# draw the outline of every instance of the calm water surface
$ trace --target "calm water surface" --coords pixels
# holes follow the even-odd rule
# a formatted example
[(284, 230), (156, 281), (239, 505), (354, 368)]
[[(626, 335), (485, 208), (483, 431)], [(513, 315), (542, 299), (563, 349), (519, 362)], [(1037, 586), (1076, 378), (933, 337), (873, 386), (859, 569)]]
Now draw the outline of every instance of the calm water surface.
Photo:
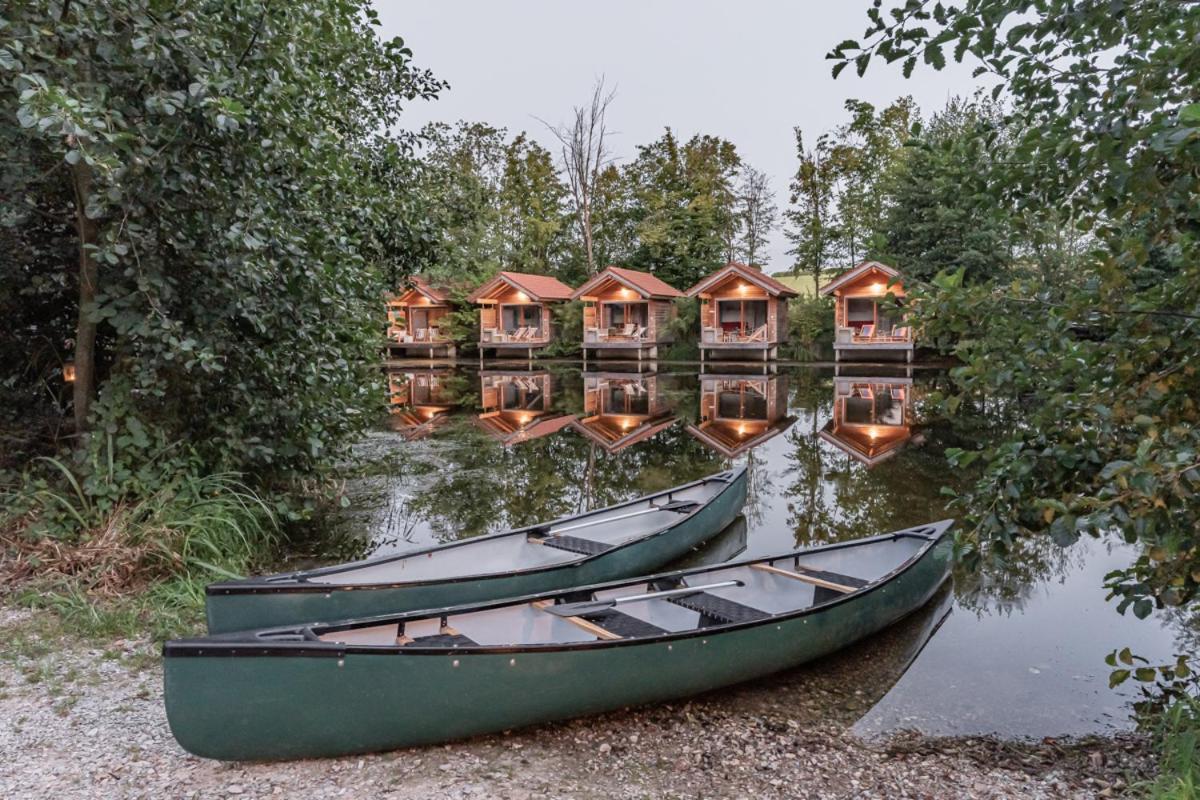
[[(360, 552), (324, 551), (320, 560), (333, 561), (363, 553), (387, 553), (523, 525), (608, 504), (718, 471), (731, 463), (750, 466), (750, 492), (743, 519), (689, 559), (693, 564), (767, 554), (888, 531), (950, 516), (941, 487), (956, 482), (940, 455), (945, 447), (970, 445), (972, 420), (935, 424), (921, 417), (922, 399), (947, 379), (938, 373), (858, 366), (837, 376), (830, 370), (780, 368), (776, 375), (724, 366), (706, 373), (634, 364), (474, 369), (421, 364), (389, 371), (389, 425), (361, 445), (375, 472), (352, 487), (355, 502), (342, 523)], [(924, 609), (886, 634), (798, 672), (729, 694), (730, 701), (795, 706), (798, 719), (812, 714), (812, 697), (829, 698), (819, 711), (871, 736), (906, 728), (933, 734), (995, 733), (1015, 737), (1075, 735), (1131, 728), (1129, 706), (1135, 690), (1109, 691), (1105, 654), (1124, 645), (1152, 659), (1170, 657), (1191, 633), (1169, 622), (1121, 617), (1104, 599), (1103, 574), (1131, 560), (1127, 547), (1087, 541), (1065, 550), (1041, 540), (1026, 546), (1005, 574), (960, 577)]]

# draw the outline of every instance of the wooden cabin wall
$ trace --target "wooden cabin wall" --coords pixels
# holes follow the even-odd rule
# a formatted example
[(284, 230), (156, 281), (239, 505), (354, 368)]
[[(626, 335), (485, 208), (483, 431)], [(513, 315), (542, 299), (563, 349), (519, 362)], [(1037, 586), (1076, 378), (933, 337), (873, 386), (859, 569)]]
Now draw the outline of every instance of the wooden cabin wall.
[(480, 307), (480, 322), (482, 330), (498, 328), (498, 310), (496, 306), (492, 305), (485, 305)]
[(673, 341), (674, 337), (669, 328), (669, 321), (675, 317), (676, 312), (674, 304), (669, 301), (651, 301), (649, 311), (649, 324), (647, 334), (650, 341), (663, 342)]
[(584, 412), (586, 416), (593, 416), (597, 414), (599, 410), (599, 403), (598, 390), (600, 379), (593, 377), (585, 378), (584, 405)]
[(598, 306), (591, 303), (586, 303), (583, 309), (583, 329), (589, 329), (596, 328), (598, 323)]
[(783, 298), (773, 298), (772, 308), (775, 315), (774, 336), (773, 342), (781, 344), (787, 342), (789, 329), (788, 300)]

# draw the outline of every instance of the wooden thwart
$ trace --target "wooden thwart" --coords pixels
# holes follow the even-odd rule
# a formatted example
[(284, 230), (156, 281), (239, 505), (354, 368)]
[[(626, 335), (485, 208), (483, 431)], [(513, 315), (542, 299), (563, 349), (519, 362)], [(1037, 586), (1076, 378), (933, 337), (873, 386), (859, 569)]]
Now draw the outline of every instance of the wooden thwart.
[[(577, 616), (559, 617), (595, 635), (600, 639), (613, 640), (623, 638), (592, 622)], [(553, 601), (547, 600), (533, 602), (532, 605), (539, 610), (543, 610), (549, 606), (553, 606)]]
[(844, 593), (856, 592), (856, 588), (839, 584), (806, 574), (776, 567), (768, 564), (759, 563), (750, 565), (752, 568), (826, 588)]

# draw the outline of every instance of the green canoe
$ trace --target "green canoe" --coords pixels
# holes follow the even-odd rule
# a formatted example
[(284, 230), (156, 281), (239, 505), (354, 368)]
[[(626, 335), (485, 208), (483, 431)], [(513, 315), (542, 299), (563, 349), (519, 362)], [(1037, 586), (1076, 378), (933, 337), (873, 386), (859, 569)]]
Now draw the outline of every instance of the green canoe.
[(215, 583), (205, 589), (208, 630), (213, 634), (278, 626), (326, 622), (513, 597), (641, 575), (659, 569), (717, 535), (739, 515), (746, 498), (746, 467), (742, 467), (614, 506), (529, 527), (343, 565), (292, 573)]
[(332, 756), (427, 744), (694, 694), (765, 675), (825, 655), (880, 630), (923, 605), (948, 576), (950, 520), (884, 535), (756, 560), (710, 566), (530, 597), (331, 624), (274, 629), (169, 642), (164, 647), (165, 703), (171, 730), (184, 749), (203, 757), (232, 760)]

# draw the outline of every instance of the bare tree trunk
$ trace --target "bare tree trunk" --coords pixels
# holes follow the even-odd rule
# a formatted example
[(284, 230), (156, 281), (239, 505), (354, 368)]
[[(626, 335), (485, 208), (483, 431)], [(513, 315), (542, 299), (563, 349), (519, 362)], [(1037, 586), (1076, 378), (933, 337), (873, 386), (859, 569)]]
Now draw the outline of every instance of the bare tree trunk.
[(612, 160), (606, 141), (608, 133), (606, 122), (607, 110), (615, 96), (615, 91), (606, 92), (602, 76), (595, 84), (590, 105), (573, 107), (574, 118), (569, 125), (552, 126), (542, 121), (560, 142), (562, 163), (571, 191), (576, 220), (584, 246), (589, 274), (596, 273), (593, 219), (593, 205), (595, 189), (601, 172)]
[(75, 201), (76, 224), (79, 240), (79, 289), (77, 327), (75, 341), (75, 380), (73, 390), (74, 420), (76, 433), (82, 435), (88, 433), (88, 417), (95, 392), (95, 345), (97, 325), (90, 317), (90, 307), (94, 303), (98, 282), (98, 267), (91, 248), (97, 243), (98, 225), (86, 215), (87, 202), (92, 190), (92, 175), (89, 167), (81, 160), (72, 165), (71, 172)]

